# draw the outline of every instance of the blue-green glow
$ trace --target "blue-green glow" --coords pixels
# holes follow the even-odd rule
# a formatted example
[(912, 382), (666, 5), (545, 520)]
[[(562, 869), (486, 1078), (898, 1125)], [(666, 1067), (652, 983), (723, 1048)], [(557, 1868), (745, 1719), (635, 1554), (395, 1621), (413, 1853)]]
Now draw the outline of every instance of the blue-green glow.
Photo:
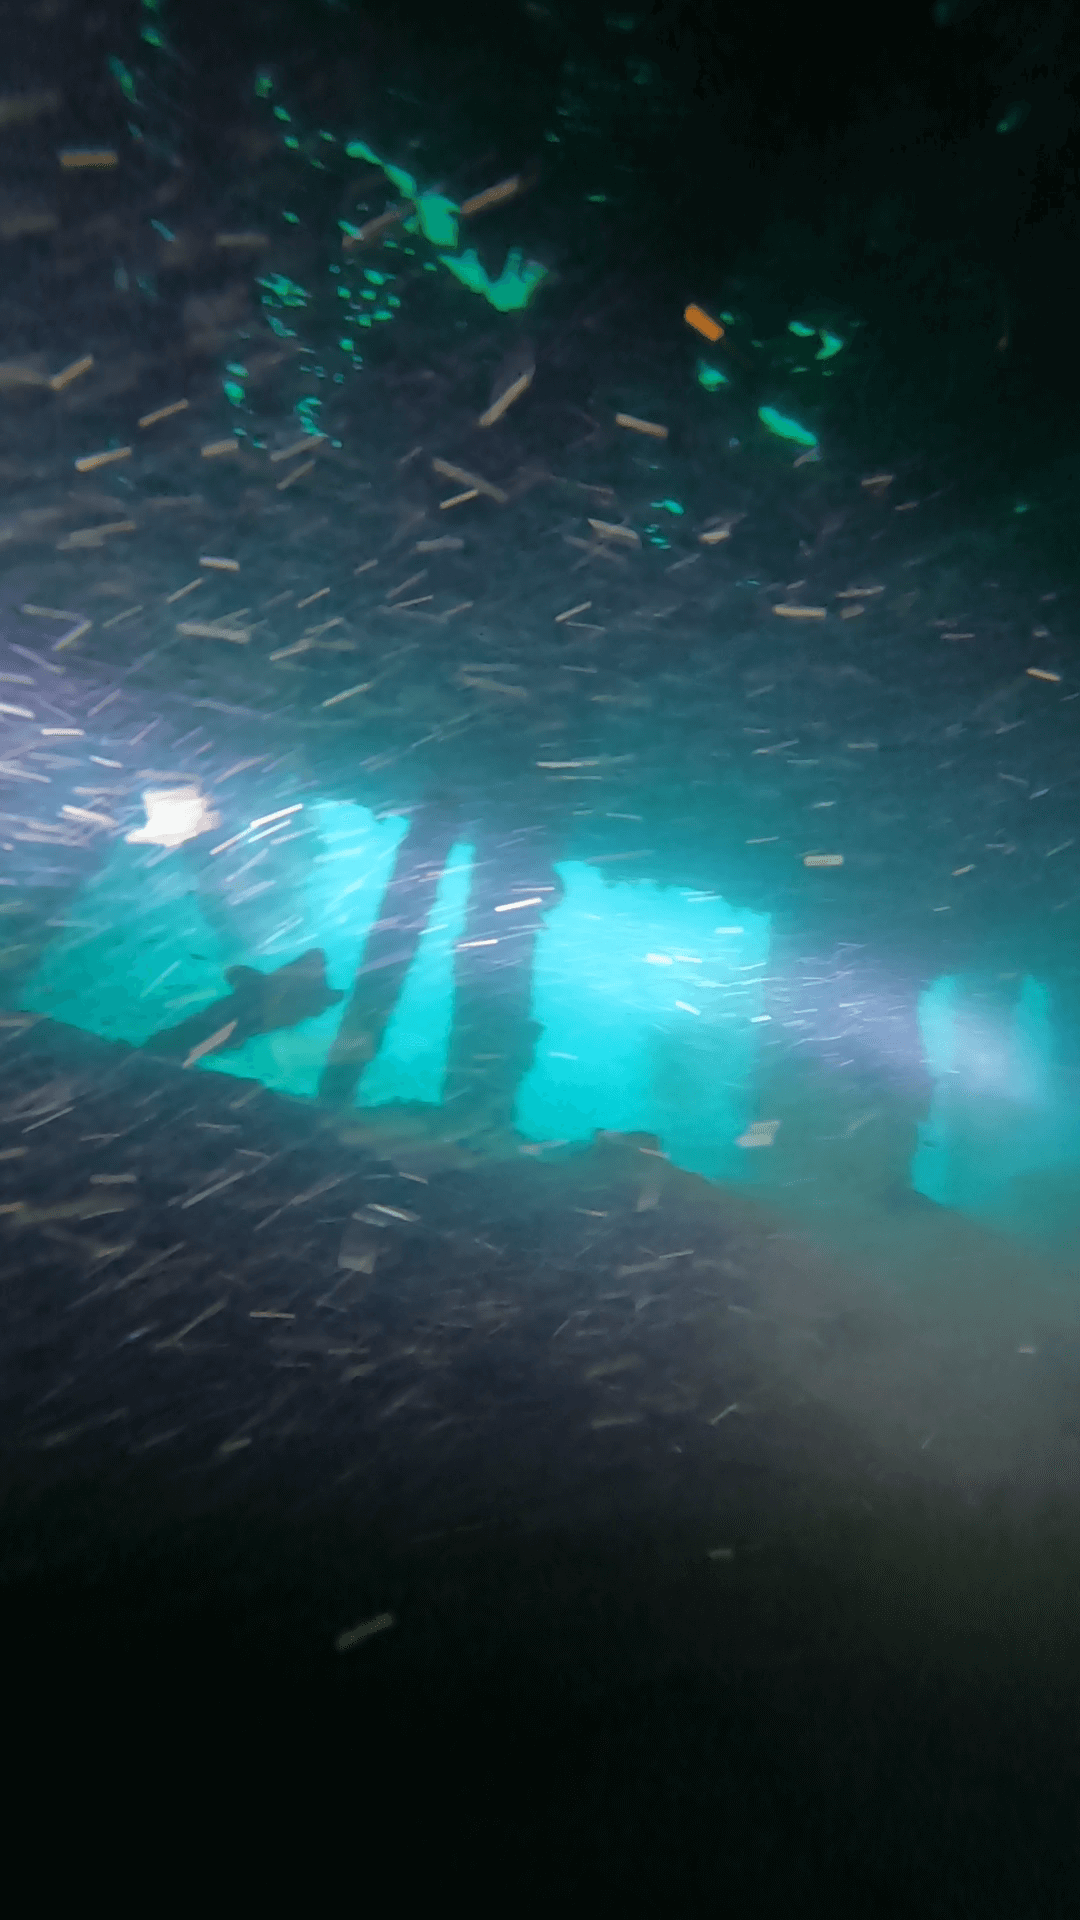
[(806, 447), (816, 447), (818, 443), (815, 435), (792, 418), (782, 415), (774, 407), (764, 406), (758, 409), (758, 417), (769, 432), (781, 438)]
[(354, 140), (347, 143), (345, 150), (347, 157), (364, 159), (381, 169), (387, 179), (404, 198), (414, 202), (418, 215), (407, 223), (411, 230), (421, 230), (432, 244), (445, 247), (457, 247), (458, 237), (455, 202), (434, 191), (419, 193), (415, 178), (405, 170), (381, 159), (366, 142)]
[[(457, 248), (459, 236), (456, 203), (436, 192), (419, 193), (415, 179), (404, 170), (386, 162), (363, 140), (350, 140), (344, 149), (348, 157), (363, 159), (378, 167), (404, 198), (411, 200), (416, 210), (404, 223), (406, 233), (422, 232), (427, 241), (440, 248)], [(499, 277), (494, 282), (482, 266), (474, 249), (461, 254), (440, 252), (439, 260), (467, 288), (482, 295), (499, 312), (521, 310), (549, 271), (537, 262), (525, 262), (520, 251), (511, 252)]]
[(825, 329), (820, 329), (820, 335), (823, 345), (814, 357), (818, 361), (824, 361), (830, 359), (843, 350), (846, 344), (845, 340)]
[(269, 293), (284, 305), (290, 307), (306, 306), (311, 297), (308, 291), (281, 274), (273, 274), (258, 280), (257, 284), (267, 289)]
[(417, 196), (417, 184), (415, 178), (405, 170), (389, 163), (381, 162), (382, 169), (386, 177), (404, 197), (415, 200)]
[(175, 241), (175, 234), (166, 227), (163, 223), (156, 219), (152, 219), (150, 223), (153, 229), (157, 231), (166, 241), (171, 243)]
[(440, 260), (469, 290), (480, 293), (499, 313), (525, 308), (533, 293), (547, 275), (547, 268), (534, 261), (525, 262), (519, 249), (509, 252), (499, 280), (492, 281), (472, 249), (459, 256), (440, 255)]
[(700, 359), (697, 366), (697, 379), (700, 385), (707, 391), (717, 391), (720, 387), (730, 384), (728, 376), (719, 369)]
[(457, 204), (436, 192), (423, 193), (416, 202), (422, 231), (431, 244), (440, 247), (456, 248), (458, 244)]
[(649, 503), (653, 509), (662, 509), (675, 516), (682, 516), (685, 510), (681, 504), (674, 500), (666, 498)]
[(118, 59), (111, 56), (107, 62), (109, 70), (129, 102), (138, 105), (135, 80), (129, 69)]
[(814, 336), (817, 329), (800, 321), (791, 321), (788, 325), (788, 330), (792, 333), (802, 338)]
[(1030, 113), (1030, 103), (1023, 101), (1019, 101), (1010, 106), (1003, 117), (997, 124), (996, 131), (1000, 134), (1008, 134), (1022, 126), (1026, 121)]

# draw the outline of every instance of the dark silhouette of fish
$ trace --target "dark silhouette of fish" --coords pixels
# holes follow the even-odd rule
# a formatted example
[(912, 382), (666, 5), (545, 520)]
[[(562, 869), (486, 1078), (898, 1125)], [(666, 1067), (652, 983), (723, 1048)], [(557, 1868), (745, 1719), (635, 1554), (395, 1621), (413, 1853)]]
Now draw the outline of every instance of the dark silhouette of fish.
[[(235, 1050), (257, 1035), (294, 1028), (344, 1000), (344, 992), (327, 987), (325, 953), (316, 947), (268, 975), (243, 964), (227, 969), (224, 977), (232, 992), (177, 1025), (160, 1030), (144, 1043), (144, 1050), (159, 1056), (185, 1058), (201, 1049), (207, 1053)], [(204, 1042), (222, 1036), (214, 1048), (204, 1048)]]

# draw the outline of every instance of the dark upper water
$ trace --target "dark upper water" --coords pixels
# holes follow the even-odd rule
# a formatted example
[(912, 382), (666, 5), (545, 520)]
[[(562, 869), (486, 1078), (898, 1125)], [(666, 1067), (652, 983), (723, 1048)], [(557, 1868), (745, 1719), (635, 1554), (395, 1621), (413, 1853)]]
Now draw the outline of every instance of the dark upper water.
[(430, 1842), (443, 1893), (464, 1878), (697, 1913), (735, 1895), (757, 1912), (856, 1897), (890, 1913), (1064, 1915), (1074, 1880), (1080, 1017), (1075, 499), (1077, 384), (1068, 264), (1077, 241), (1077, 25), (1065, 7), (943, 4), (844, 22), (787, 9), (547, 7), (41, 5), (5, 8), (0, 181), (0, 1070), (5, 1622), (31, 1684), (18, 1740), (41, 1759), (119, 1721), (162, 1768), (209, 1790), (223, 1726), (301, 1830), (377, 1808), (383, 1855), (420, 1888), (416, 1838)]

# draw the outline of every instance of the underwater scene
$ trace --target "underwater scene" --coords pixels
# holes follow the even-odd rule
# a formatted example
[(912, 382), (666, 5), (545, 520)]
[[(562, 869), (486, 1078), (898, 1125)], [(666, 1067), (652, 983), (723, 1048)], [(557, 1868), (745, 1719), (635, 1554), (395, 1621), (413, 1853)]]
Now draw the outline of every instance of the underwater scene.
[(4, 7), (0, 136), (0, 1262), (4, 1283), (0, 1592), (36, 1705), (18, 1739), (40, 1759), (104, 1722), (166, 1770), (187, 1750), (209, 1782), (224, 1727), (243, 1727), (245, 1794), (275, 1752), (300, 1835), (309, 1833), (301, 1753), (319, 1741), (334, 1802), (376, 1811), (384, 1838), (443, 1834), (439, 1886), (493, 1887), (696, 1915), (734, 1896), (757, 1915), (854, 1897), (885, 1914), (1064, 1916), (1076, 1898), (1080, 1442), (1080, 706), (1075, 515), (1078, 402), (1066, 260), (1075, 248), (1079, 38), (1071, 9), (989, 1), (888, 9), (856, 35), (785, 8), (489, 6), (455, 14), (378, 0), (38, 2)]

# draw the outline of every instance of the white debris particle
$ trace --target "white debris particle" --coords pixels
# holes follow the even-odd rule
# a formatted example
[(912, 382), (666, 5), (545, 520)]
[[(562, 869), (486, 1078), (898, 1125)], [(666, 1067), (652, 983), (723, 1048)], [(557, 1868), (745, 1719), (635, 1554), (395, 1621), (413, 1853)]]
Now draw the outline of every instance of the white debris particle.
[(381, 1633), (392, 1628), (397, 1624), (395, 1615), (389, 1611), (371, 1617), (340, 1633), (335, 1637), (334, 1648), (339, 1653), (345, 1653)]

